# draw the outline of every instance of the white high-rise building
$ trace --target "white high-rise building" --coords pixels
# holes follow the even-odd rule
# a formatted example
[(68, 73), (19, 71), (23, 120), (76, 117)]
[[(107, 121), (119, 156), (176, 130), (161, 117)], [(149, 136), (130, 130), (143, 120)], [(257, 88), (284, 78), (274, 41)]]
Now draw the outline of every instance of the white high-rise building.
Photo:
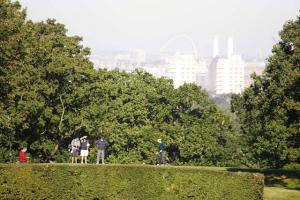
[(198, 84), (199, 80), (200, 79), (201, 83), (205, 84), (205, 81), (200, 78), (204, 76), (203, 74), (207, 71), (205, 62), (203, 61), (197, 61), (194, 54), (183, 54), (177, 53), (174, 55), (169, 57), (165, 60), (166, 66), (165, 65), (166, 71), (166, 76), (174, 80), (174, 87), (176, 88), (184, 84), (185, 83), (193, 83)]
[(207, 90), (208, 90), (209, 86), (208, 77), (208, 71), (207, 62), (205, 60), (201, 60), (201, 58), (198, 62), (199, 69), (196, 75), (197, 85), (198, 85)]
[(233, 49), (233, 39), (230, 37), (228, 40), (227, 54), (227, 58), (221, 58), (215, 57), (210, 66), (209, 73), (210, 85), (209, 90), (213, 93), (217, 94), (236, 93), (240, 93), (244, 88), (244, 68), (245, 64), (243, 60), (240, 55), (235, 55)]
[(217, 57), (218, 55), (219, 57), (219, 47), (218, 36), (216, 35), (214, 36), (213, 49), (213, 58)]
[(233, 50), (233, 39), (231, 36), (228, 38), (227, 51), (227, 57), (230, 58), (233, 54), (234, 53)]

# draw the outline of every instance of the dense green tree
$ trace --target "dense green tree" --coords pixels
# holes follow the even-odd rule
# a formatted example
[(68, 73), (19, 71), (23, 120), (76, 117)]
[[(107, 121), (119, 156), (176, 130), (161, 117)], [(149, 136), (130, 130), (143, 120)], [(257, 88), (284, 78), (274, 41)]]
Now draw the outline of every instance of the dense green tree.
[[(72, 37), (66, 35), (66, 30), (63, 25), (55, 22), (55, 20), (47, 20), (47, 22), (35, 23), (28, 21), (26, 25), (27, 53), (24, 61), (31, 69), (24, 68), (20, 69), (25, 71), (22, 76), (28, 72), (37, 71), (34, 75), (30, 74), (33, 81), (29, 83), (31, 93), (33, 90), (36, 95), (25, 104), (28, 105), (36, 100), (36, 104), (28, 106), (28, 113), (26, 121), (31, 123), (25, 131), (30, 132), (29, 136), (32, 150), (40, 152), (40, 155), (47, 156), (42, 159), (52, 159), (59, 146), (65, 144), (65, 139), (71, 136), (80, 126), (80, 122), (75, 118), (74, 108), (73, 104), (76, 103), (75, 97), (72, 95), (77, 88), (84, 84), (88, 83), (92, 77), (94, 72), (91, 64), (88, 60), (89, 50), (80, 45), (81, 38), (76, 36)], [(27, 81), (31, 77), (25, 77)], [(27, 91), (23, 87), (21, 91)], [(74, 129), (74, 125), (79, 127)], [(83, 105), (78, 105), (78, 108)], [(24, 110), (24, 107), (19, 108)]]
[(272, 54), (269, 58), (266, 69), (262, 76), (253, 75), (254, 83), (241, 94), (233, 96), (232, 105), (232, 110), (237, 113), (241, 120), (243, 132), (247, 138), (248, 142), (248, 150), (245, 151), (247, 156), (255, 164), (259, 166), (280, 167), (290, 163), (300, 163), (300, 17), (295, 20), (289, 21), (284, 25), (283, 29), (280, 33), (281, 41), (273, 47)]
[(89, 50), (80, 45), (81, 37), (70, 37), (66, 35), (66, 30), (63, 25), (55, 22), (55, 20), (47, 20), (47, 22), (34, 23), (30, 21), (25, 21), (25, 12), (21, 10), (19, 3), (11, 3), (8, 1), (1, 1), (1, 34), (1, 74), (0, 79), (1, 83), (1, 112), (2, 132), (1, 136), (4, 146), (19, 148), (23, 145), (29, 145), (32, 153), (39, 154), (42, 160), (47, 160), (52, 159), (59, 146), (74, 130), (69, 124), (75, 123), (72, 116), (72, 94), (74, 89), (82, 84), (87, 82), (92, 72), (92, 66), (87, 57)]
[(230, 106), (231, 98), (232, 94), (230, 93), (228, 94), (222, 94), (216, 95), (211, 97), (214, 102), (219, 105), (227, 109), (227, 107), (229, 111), (230, 110)]
[[(5, 160), (9, 160), (10, 155), (7, 151), (7, 149), (12, 149), (14, 138), (15, 129), (14, 118), (8, 114), (11, 112), (7, 109), (8, 105), (12, 105), (12, 102), (9, 101), (10, 97), (9, 94), (13, 89), (10, 84), (13, 75), (22, 64), (22, 60), (24, 57), (23, 39), (22, 32), (24, 27), (25, 21), (25, 12), (21, 10), (21, 6), (18, 2), (12, 3), (8, 0), (2, 0), (0, 3), (0, 132), (1, 130), (0, 140), (1, 144), (5, 144), (6, 145), (1, 145), (0, 150), (1, 157), (5, 159)], [(10, 153), (14, 153), (11, 150)]]
[(178, 121), (181, 125), (181, 129), (179, 145), (182, 160), (186, 162), (192, 162), (193, 164), (212, 165), (216, 166), (221, 165), (234, 165), (233, 160), (238, 160), (238, 154), (239, 148), (235, 145), (231, 146), (234, 143), (238, 144), (239, 136), (236, 132), (237, 130), (233, 127), (232, 122), (229, 116), (224, 114), (208, 96), (205, 92), (195, 85), (186, 84), (177, 89), (177, 96), (179, 97), (179, 101), (177, 105), (179, 118)]
[[(127, 73), (116, 71), (99, 70), (96, 74), (95, 82), (87, 84), (77, 92), (75, 89), (76, 101), (85, 106), (76, 114), (84, 121), (84, 125), (86, 132), (91, 140), (93, 140), (102, 135), (108, 138), (110, 145), (108, 152), (110, 162), (119, 162), (123, 163), (134, 162), (156, 163), (156, 158), (155, 153), (157, 150), (157, 139), (162, 137), (168, 145), (167, 151), (170, 161), (180, 164), (187, 163), (213, 165), (232, 165), (237, 163), (237, 148), (233, 148), (232, 143), (236, 142), (239, 137), (230, 120), (224, 113), (220, 111), (212, 101), (210, 101), (206, 93), (195, 85), (187, 85), (183, 86), (178, 89), (174, 89), (172, 82), (164, 78), (156, 79), (151, 75), (140, 70), (138, 70), (133, 73)], [(199, 153), (198, 146), (210, 153)], [(189, 138), (197, 138), (193, 140), (189, 140)]]

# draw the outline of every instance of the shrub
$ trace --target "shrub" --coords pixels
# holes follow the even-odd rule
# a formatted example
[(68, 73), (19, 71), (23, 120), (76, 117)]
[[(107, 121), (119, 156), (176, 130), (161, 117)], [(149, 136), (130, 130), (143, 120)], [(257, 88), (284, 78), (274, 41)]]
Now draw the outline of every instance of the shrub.
[(291, 163), (286, 165), (282, 168), (284, 169), (293, 170), (300, 170), (300, 163)]
[(0, 199), (105, 199), (187, 199), (224, 200), (263, 200), (263, 175), (258, 174), (229, 172), (224, 170), (214, 170), (206, 168), (194, 167), (161, 167), (145, 165), (98, 165), (42, 164), (8, 165), (2, 164), (0, 167)]

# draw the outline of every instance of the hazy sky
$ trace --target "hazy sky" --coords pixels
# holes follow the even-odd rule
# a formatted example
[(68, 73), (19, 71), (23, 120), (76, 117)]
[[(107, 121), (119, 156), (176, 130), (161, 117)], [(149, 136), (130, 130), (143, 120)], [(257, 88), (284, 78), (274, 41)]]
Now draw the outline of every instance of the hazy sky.
[[(83, 37), (85, 45), (91, 48), (93, 55), (100, 51), (144, 49), (150, 52), (157, 52), (172, 38), (184, 34), (191, 38), (194, 42), (201, 56), (212, 56), (213, 35), (218, 35), (220, 40), (220, 50), (224, 55), (227, 44), (227, 38), (229, 35), (233, 36), (235, 52), (241, 54), (246, 57), (258, 56), (260, 54), (263, 56), (269, 55), (274, 44), (279, 39), (278, 35), (278, 31), (282, 29), (282, 25), (289, 19), (295, 19), (299, 14), (300, 4), (300, 0), (20, 0), (23, 7), (27, 7), (27, 11), (28, 17), (34, 21), (46, 20), (48, 18), (53, 18), (66, 25), (70, 35), (79, 35)], [(180, 37), (168, 45), (165, 50), (170, 51), (192, 52), (192, 47), (189, 40)]]

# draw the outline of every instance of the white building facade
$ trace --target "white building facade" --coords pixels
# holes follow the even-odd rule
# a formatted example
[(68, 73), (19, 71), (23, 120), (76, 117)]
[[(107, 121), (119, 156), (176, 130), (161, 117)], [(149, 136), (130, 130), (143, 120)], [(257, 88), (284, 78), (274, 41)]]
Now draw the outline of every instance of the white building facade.
[(205, 76), (207, 69), (205, 61), (198, 61), (193, 54), (184, 54), (176, 53), (176, 54), (165, 59), (165, 76), (169, 78), (173, 79), (175, 89), (176, 88), (177, 88), (185, 83), (193, 83), (198, 84), (200, 79), (204, 85), (205, 81), (206, 80), (202, 80), (201, 77)]
[(228, 58), (222, 59), (218, 59), (216, 66), (215, 92), (216, 94), (237, 93), (241, 93), (241, 92), (244, 88), (244, 62), (240, 55), (233, 55)]
[(262, 75), (263, 72), (266, 66), (266, 63), (262, 61), (253, 61), (249, 62), (246, 62), (245, 65), (245, 70), (244, 77), (245, 87), (249, 87), (253, 82), (251, 76), (254, 72), (257, 75)]
[[(214, 50), (214, 55), (215, 57), (211, 63), (209, 70), (209, 91), (214, 94), (241, 93), (245, 86), (244, 81), (244, 71), (245, 63), (241, 56), (233, 54), (233, 41), (231, 37), (228, 40), (228, 49), (226, 58), (221, 58), (215, 53), (216, 51)], [(214, 44), (214, 48), (218, 47), (215, 39)]]

